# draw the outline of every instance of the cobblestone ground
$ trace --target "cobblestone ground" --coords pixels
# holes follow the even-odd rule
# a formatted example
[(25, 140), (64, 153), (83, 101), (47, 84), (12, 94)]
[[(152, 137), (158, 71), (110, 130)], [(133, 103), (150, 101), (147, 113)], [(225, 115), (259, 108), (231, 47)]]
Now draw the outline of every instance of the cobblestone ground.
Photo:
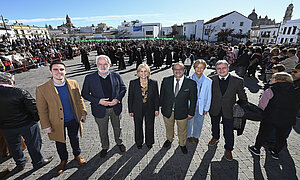
[[(25, 150), (25, 154), (28, 159), (25, 170), (16, 174), (10, 174), (5, 177), (9, 179), (123, 179), (223, 179), (297, 179), (300, 175), (300, 150), (299, 135), (292, 131), (288, 140), (288, 148), (285, 148), (280, 154), (280, 161), (273, 160), (270, 155), (263, 150), (260, 157), (253, 157), (247, 149), (247, 146), (253, 144), (258, 131), (259, 123), (257, 122), (248, 121), (243, 135), (239, 136), (235, 136), (235, 148), (233, 152), (234, 161), (230, 162), (223, 159), (224, 149), (224, 139), (222, 136), (217, 147), (208, 147), (207, 144), (211, 138), (210, 123), (210, 117), (206, 115), (201, 136), (198, 144), (194, 143), (187, 143), (188, 154), (184, 155), (178, 146), (178, 138), (176, 137), (170, 149), (161, 149), (165, 139), (165, 129), (163, 119), (161, 114), (156, 118), (155, 125), (155, 143), (151, 151), (144, 145), (142, 149), (138, 150), (134, 144), (134, 128), (133, 119), (129, 117), (127, 106), (127, 93), (123, 101), (124, 109), (122, 113), (122, 117), (121, 124), (124, 143), (127, 148), (127, 152), (121, 153), (115, 145), (111, 124), (109, 125), (110, 147), (107, 157), (101, 159), (99, 153), (101, 149), (97, 126), (91, 113), (89, 102), (85, 102), (88, 112), (87, 122), (84, 125), (83, 137), (80, 139), (80, 143), (83, 157), (87, 159), (87, 166), (81, 167), (73, 159), (70, 145), (67, 139), (67, 145), (69, 152), (69, 160), (66, 171), (57, 177), (56, 172), (56, 168), (60, 161), (55, 148), (55, 143), (49, 140), (46, 134), (42, 133), (43, 144), (42, 148), (42, 152), (45, 157), (54, 156), (54, 160), (48, 165), (36, 171), (33, 171), (30, 158), (27, 150)], [(16, 75), (16, 86), (26, 89), (35, 97), (35, 89), (37, 85), (46, 81), (51, 77), (47, 66)], [(80, 57), (76, 57), (72, 60), (65, 61), (67, 68), (67, 77), (78, 81), (81, 88), (85, 75), (95, 70), (95, 66), (91, 71), (84, 71), (84, 67), (80, 63)], [(245, 79), (245, 84), (248, 97), (250, 102), (257, 104), (259, 96), (262, 92), (262, 82), (255, 79)], [(119, 72), (128, 88), (130, 80), (136, 78), (135, 64)], [(172, 73), (171, 69), (152, 70), (152, 78), (158, 80), (160, 85), (163, 77), (171, 75)], [(0, 169), (10, 168), (11, 169), (15, 167), (13, 159), (6, 159), (0, 158)], [(90, 54), (90, 62), (94, 65), (95, 51)], [(213, 69), (206, 69), (205, 74), (213, 73)], [(112, 69), (116, 70), (117, 66), (113, 66)]]

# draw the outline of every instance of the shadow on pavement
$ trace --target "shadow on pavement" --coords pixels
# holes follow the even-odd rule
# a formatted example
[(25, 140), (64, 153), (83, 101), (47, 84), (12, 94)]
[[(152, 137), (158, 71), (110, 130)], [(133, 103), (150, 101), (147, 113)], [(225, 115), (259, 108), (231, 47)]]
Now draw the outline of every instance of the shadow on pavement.
[(196, 171), (193, 176), (192, 179), (198, 180), (199, 179), (206, 179), (211, 161), (213, 158), (216, 152), (217, 146), (217, 145), (215, 146), (208, 146), (208, 150), (205, 153), (201, 162), (201, 163)]
[(251, 93), (257, 93), (260, 89), (264, 88), (262, 86), (258, 85), (258, 81), (259, 82), (257, 78), (253, 77), (245, 77), (244, 79), (244, 83), (245, 87), (247, 87)]
[(147, 153), (150, 150), (146, 147), (144, 145), (142, 149), (136, 149), (138, 148), (134, 145), (122, 156), (111, 166), (103, 173), (99, 179), (114, 179), (118, 180), (122, 179), (126, 179), (126, 178), (130, 173), (133, 169)]
[(269, 179), (282, 179), (297, 180), (298, 178), (296, 174), (295, 164), (287, 148), (285, 146), (279, 154), (279, 160), (274, 160), (268, 152), (266, 154), (266, 158), (264, 167), (266, 171), (267, 177)]
[(234, 159), (232, 161), (228, 161), (223, 157), (221, 161), (215, 161), (211, 162), (211, 179), (217, 180), (218, 179), (223, 179), (221, 180), (227, 179), (234, 180), (238, 180), (238, 161)]

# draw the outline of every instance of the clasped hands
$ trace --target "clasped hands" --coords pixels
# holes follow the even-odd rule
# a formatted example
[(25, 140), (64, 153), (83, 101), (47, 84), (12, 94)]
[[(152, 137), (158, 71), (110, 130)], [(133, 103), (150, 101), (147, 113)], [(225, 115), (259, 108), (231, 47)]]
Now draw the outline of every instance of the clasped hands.
[(114, 99), (111, 101), (109, 101), (109, 98), (102, 98), (101, 100), (100, 98), (99, 104), (103, 105), (104, 106), (113, 106), (117, 104), (118, 102), (119, 104), (119, 100), (115, 99)]

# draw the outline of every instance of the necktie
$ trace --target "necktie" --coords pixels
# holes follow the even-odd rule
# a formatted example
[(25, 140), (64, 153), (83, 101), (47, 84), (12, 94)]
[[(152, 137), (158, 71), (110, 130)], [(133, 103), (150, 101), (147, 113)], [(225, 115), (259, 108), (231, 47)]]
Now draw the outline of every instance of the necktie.
[(225, 81), (225, 78), (221, 78), (222, 81)]
[(176, 97), (179, 91), (179, 83), (180, 79), (176, 79), (177, 83), (176, 81), (175, 92), (175, 97)]

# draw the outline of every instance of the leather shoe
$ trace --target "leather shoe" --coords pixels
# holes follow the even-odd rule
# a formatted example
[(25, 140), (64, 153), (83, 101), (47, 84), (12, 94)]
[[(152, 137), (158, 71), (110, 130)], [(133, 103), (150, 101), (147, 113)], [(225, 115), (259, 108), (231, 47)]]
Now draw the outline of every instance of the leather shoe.
[(100, 152), (100, 157), (103, 158), (107, 155), (107, 149), (102, 149)]
[(44, 159), (44, 161), (39, 164), (35, 166), (34, 165), (34, 169), (38, 169), (50, 163), (54, 158), (52, 155), (51, 157)]
[(212, 138), (208, 144), (210, 146), (215, 146), (219, 141), (219, 139)]
[(166, 140), (163, 145), (164, 148), (169, 148), (171, 146), (171, 142), (168, 140)]
[(57, 170), (57, 174), (61, 174), (65, 169), (66, 168), (67, 160), (62, 160), (58, 166)]
[(225, 150), (225, 152), (224, 156), (227, 161), (232, 161), (233, 160), (232, 153), (231, 151), (227, 150)]
[(199, 139), (197, 138), (193, 138), (196, 143), (200, 142), (199, 141)]
[(152, 145), (147, 145), (147, 146), (150, 150), (152, 147)]
[(121, 152), (125, 152), (126, 151), (126, 147), (122, 144), (120, 145), (118, 145)]
[(193, 137), (189, 137), (188, 139), (187, 137), (188, 142), (192, 142), (193, 141)]
[(187, 146), (180, 146), (181, 150), (183, 154), (187, 154), (188, 152), (187, 148), (185, 147)]
[(78, 163), (81, 167), (82, 166), (86, 165), (86, 161), (81, 155), (77, 155), (79, 156), (75, 157), (75, 159)]

